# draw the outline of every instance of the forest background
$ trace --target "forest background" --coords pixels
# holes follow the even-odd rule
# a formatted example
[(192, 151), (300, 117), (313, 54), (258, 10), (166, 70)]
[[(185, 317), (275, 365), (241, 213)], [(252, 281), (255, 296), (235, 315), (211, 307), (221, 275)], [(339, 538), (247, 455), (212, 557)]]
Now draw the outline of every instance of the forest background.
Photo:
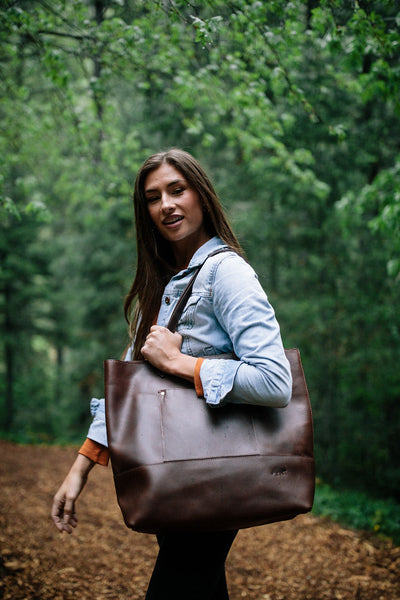
[(194, 153), (210, 174), (236, 232), (278, 315), (285, 347), (300, 347), (312, 402), (318, 478), (334, 486), (361, 489), (374, 497), (400, 499), (400, 374), (400, 1), (258, 0), (2, 0), (0, 11), (0, 311), (0, 437), (26, 442), (80, 442), (88, 429), (90, 397), (102, 395), (102, 359), (119, 356), (128, 338), (121, 305), (135, 273), (135, 245), (131, 194), (136, 169), (149, 154), (175, 145)]

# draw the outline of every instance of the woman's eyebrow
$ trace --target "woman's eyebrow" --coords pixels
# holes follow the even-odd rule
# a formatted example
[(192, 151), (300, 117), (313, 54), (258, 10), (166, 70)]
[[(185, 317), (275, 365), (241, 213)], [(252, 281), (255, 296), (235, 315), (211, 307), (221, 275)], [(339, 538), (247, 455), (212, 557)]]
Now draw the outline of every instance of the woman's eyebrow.
[[(167, 184), (167, 188), (173, 187), (174, 185), (179, 184), (184, 184), (186, 183), (185, 180), (181, 179), (177, 179), (172, 181)], [(159, 188), (149, 188), (145, 190), (145, 194), (152, 193), (159, 191)]]

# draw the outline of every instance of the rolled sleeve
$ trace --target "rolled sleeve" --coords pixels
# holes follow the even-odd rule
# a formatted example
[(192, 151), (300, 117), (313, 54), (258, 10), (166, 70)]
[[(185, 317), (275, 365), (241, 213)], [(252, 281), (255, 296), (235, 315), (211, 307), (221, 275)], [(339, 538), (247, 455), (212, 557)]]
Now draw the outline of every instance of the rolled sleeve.
[(94, 462), (103, 466), (107, 466), (109, 461), (109, 452), (107, 448), (88, 438), (87, 438), (81, 447), (78, 453), (85, 456)]
[[(108, 447), (105, 412), (105, 399), (92, 398), (90, 404), (90, 411), (93, 418), (86, 437), (103, 446)], [(130, 345), (125, 349), (123, 360), (130, 361), (132, 354), (132, 346)]]
[(108, 447), (105, 414), (105, 403), (104, 399), (92, 398), (90, 404), (90, 409), (93, 419), (88, 432), (87, 437), (103, 446)]
[(200, 374), (203, 390), (203, 395), (208, 405), (219, 405), (224, 403), (224, 399), (233, 388), (235, 377), (241, 362), (235, 360), (215, 359), (205, 359), (201, 365)]

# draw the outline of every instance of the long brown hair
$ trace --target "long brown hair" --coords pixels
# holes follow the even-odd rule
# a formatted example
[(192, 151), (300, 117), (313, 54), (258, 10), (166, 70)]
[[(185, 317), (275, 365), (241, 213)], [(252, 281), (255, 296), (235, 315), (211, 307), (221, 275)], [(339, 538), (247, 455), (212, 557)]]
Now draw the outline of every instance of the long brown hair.
[[(159, 309), (164, 288), (168, 281), (177, 271), (171, 246), (158, 232), (153, 226), (148, 209), (144, 189), (146, 179), (150, 172), (154, 171), (164, 163), (168, 163), (181, 173), (191, 187), (198, 192), (204, 215), (204, 225), (210, 237), (217, 235), (237, 252), (243, 256), (243, 251), (230, 226), (211, 182), (198, 161), (187, 152), (175, 148), (158, 153), (148, 158), (138, 171), (134, 188), (134, 201), (137, 253), (137, 268), (134, 281), (125, 300), (124, 308), (125, 316), (129, 324), (129, 331), (133, 344), (133, 359), (142, 359), (140, 350)], [(134, 306), (135, 297), (137, 301)]]

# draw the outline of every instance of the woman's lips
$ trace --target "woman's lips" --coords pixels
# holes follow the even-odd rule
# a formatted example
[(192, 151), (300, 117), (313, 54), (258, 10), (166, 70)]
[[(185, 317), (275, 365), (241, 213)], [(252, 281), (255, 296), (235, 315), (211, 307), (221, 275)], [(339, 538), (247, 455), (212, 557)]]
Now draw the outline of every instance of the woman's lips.
[(168, 226), (172, 226), (182, 221), (183, 219), (183, 217), (178, 215), (177, 216), (173, 216), (168, 218), (169, 219), (164, 219), (163, 224), (163, 225)]

